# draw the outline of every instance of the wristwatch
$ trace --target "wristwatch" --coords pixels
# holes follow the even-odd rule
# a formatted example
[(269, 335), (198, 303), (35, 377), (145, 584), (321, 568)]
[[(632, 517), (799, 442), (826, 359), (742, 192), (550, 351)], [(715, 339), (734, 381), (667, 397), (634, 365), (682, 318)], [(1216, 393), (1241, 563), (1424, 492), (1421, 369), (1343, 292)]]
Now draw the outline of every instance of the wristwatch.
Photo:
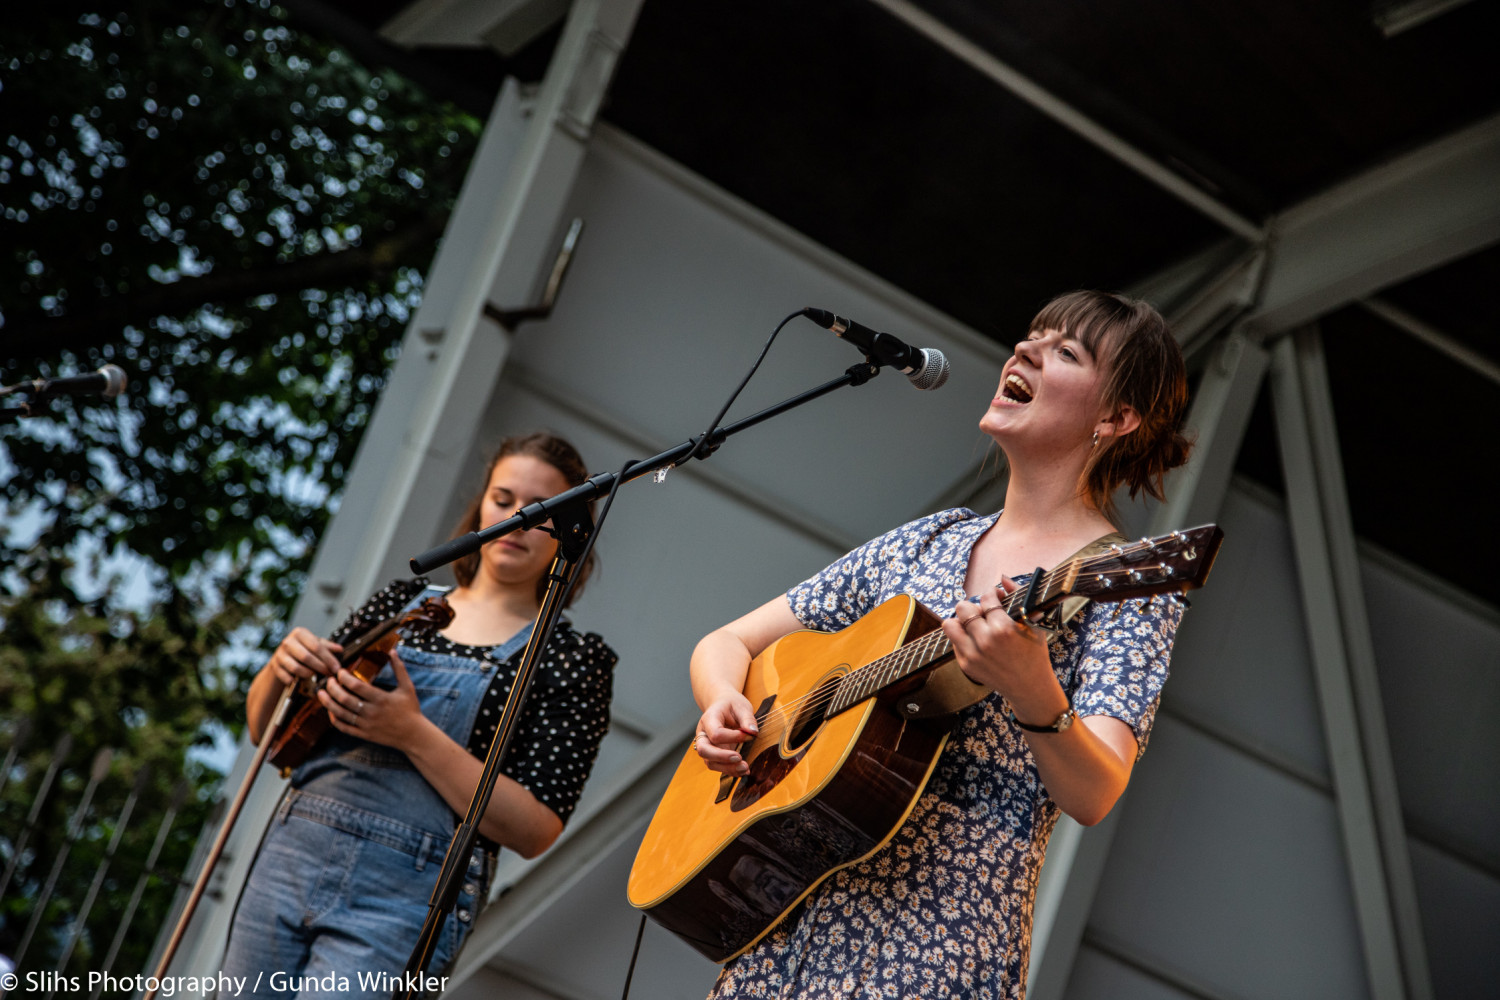
[(1021, 729), (1029, 732), (1042, 733), (1062, 733), (1071, 727), (1077, 719), (1077, 713), (1070, 704), (1051, 724), (1043, 726), (1030, 725), (1017, 719), (1013, 711), (1009, 713), (1010, 720)]

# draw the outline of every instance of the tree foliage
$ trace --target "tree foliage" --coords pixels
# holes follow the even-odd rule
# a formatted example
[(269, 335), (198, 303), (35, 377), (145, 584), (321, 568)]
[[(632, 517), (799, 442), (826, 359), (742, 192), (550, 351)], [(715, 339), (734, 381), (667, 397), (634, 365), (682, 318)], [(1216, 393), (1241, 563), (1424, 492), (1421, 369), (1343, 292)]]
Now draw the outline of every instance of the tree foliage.
[[(70, 949), (71, 969), (101, 969), (118, 929), (125, 928), (114, 970), (132, 973), (143, 969), (159, 929), (168, 923), (177, 882), (195, 876), (187, 867), (199, 834), (211, 813), (219, 775), (188, 751), (204, 742), (206, 725), (236, 715), (242, 696), (233, 674), (218, 655), (232, 631), (254, 623), (255, 604), (230, 602), (209, 616), (180, 588), (153, 606), (149, 615), (100, 600), (80, 604), (55, 567), (38, 568), (23, 593), (0, 598), (6, 640), (0, 647), (0, 705), (4, 705), (6, 751), (18, 751), (1, 798), (6, 864), (17, 863), (0, 912), (4, 925), (3, 951), (13, 956), (24, 941), (23, 970), (51, 969), (78, 929), (77, 941)], [(89, 792), (90, 770), (104, 750), (107, 769), (90, 797), (91, 809), (75, 823), (74, 815)], [(110, 863), (84, 921), (79, 920), (96, 874), (108, 855)], [(130, 898), (143, 875), (148, 889), (127, 921)], [(47, 773), (60, 749), (62, 768), (39, 800)], [(108, 851), (128, 801), (131, 807), (113, 852)], [(165, 823), (165, 841), (148, 866)], [(38, 801), (42, 810), (27, 823)]]
[[(0, 585), (0, 756), (26, 720), (34, 732), (0, 799), (0, 858), (9, 862), (56, 735), (72, 732), (75, 745), (0, 910), (0, 953), (16, 945), (26, 909), (15, 886), (38, 888), (57, 842), (99, 747), (120, 751), (68, 870), (98, 852), (139, 768), (151, 765), (149, 799), (158, 816), (179, 773), (195, 779), (188, 813), (203, 819), (210, 774), (185, 752), (210, 741), (213, 719), (237, 725), (246, 666), (290, 610), (421, 288), (421, 278), (452, 206), (481, 124), (390, 73), (364, 67), (338, 46), (300, 32), (270, 0), (105, 0), (12, 11), (0, 39), (0, 384), (87, 371), (111, 362), (127, 370), (131, 386), (116, 401), (51, 401), (29, 418), (15, 415), (21, 392), (0, 400)], [(67, 877), (55, 904), (64, 917), (87, 886)], [(48, 912), (53, 950), (67, 921)], [(143, 837), (156, 824), (142, 813), (132, 823)], [(145, 855), (134, 840), (120, 857)]]

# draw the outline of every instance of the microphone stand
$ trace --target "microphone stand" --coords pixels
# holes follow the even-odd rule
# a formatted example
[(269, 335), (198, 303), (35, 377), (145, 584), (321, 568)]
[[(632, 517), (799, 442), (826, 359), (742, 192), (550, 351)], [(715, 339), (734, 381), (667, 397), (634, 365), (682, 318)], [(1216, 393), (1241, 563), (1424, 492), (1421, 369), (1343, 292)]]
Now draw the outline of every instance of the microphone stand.
[(441, 544), (410, 560), (412, 571), (421, 575), (455, 560), (504, 535), (551, 521), (560, 547), (549, 573), (541, 608), (498, 725), (473, 798), (461, 823), (456, 829), (429, 902), (429, 912), (394, 995), (399, 1000), (408, 1000), (439, 985), (436, 977), (425, 976), (446, 916), (454, 907), (494, 785), (526, 701), (538, 661), (550, 638), (595, 529), (588, 503), (625, 483), (657, 470), (665, 471), (690, 457), (706, 459), (730, 436), (846, 385), (861, 385), (877, 375), (881, 366), (868, 359), (847, 369), (842, 376), (767, 408), (740, 421), (689, 440), (644, 461), (629, 464), (619, 473), (600, 474), (569, 490), (527, 506), (506, 520)]

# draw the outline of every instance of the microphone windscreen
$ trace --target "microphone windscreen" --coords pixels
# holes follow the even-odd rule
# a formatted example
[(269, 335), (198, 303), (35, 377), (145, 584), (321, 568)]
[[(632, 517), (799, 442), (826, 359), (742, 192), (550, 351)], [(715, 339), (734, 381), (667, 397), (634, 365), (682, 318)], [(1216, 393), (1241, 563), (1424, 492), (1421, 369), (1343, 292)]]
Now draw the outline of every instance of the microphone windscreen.
[(932, 390), (941, 387), (949, 377), (951, 369), (946, 357), (940, 350), (923, 348), (921, 352), (923, 363), (919, 368), (908, 375), (909, 381), (919, 390)]
[(105, 375), (106, 385), (102, 394), (104, 399), (111, 399), (122, 393), (127, 386), (127, 376), (123, 369), (113, 364), (107, 364), (98, 370), (99, 374)]

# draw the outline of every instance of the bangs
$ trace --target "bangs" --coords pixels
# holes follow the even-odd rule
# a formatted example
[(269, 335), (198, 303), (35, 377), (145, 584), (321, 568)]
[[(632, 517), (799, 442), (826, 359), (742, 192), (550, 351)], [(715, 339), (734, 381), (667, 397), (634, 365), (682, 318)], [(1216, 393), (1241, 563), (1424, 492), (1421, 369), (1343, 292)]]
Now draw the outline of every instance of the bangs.
[(1079, 342), (1093, 357), (1097, 364), (1107, 360), (1102, 354), (1113, 348), (1117, 332), (1133, 327), (1137, 319), (1138, 304), (1122, 300), (1116, 296), (1088, 291), (1075, 291), (1058, 297), (1047, 304), (1034, 318), (1029, 333), (1056, 330)]

